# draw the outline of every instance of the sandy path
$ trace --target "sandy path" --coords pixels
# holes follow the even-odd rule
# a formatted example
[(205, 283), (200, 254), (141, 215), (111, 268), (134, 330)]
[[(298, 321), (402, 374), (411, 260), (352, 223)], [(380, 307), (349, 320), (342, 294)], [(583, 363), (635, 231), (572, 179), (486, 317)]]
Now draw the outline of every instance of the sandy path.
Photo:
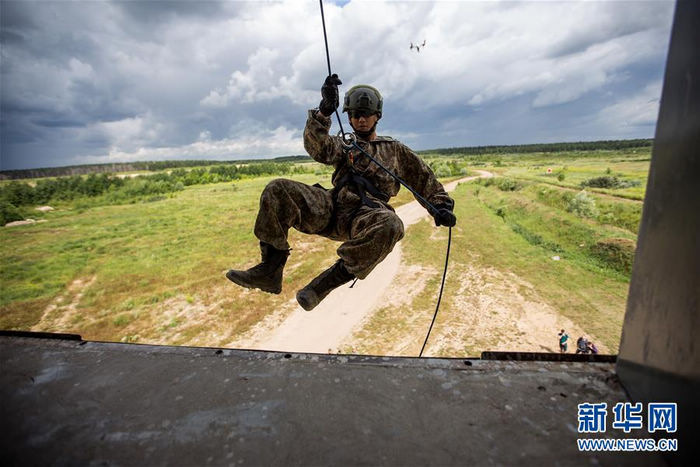
[[(333, 291), (313, 310), (309, 312), (304, 310), (294, 301), (288, 305), (296, 308), (283, 322), (277, 322), (274, 315), (256, 326), (249, 335), (240, 342), (245, 348), (284, 351), (323, 353), (336, 350), (342, 341), (379, 305), (384, 303), (383, 297), (399, 271), (402, 254), (399, 243), (381, 264), (364, 280), (358, 281), (353, 288), (343, 286)], [(396, 211), (406, 227), (416, 223), (430, 214), (416, 201), (400, 206)], [(444, 189), (449, 192), (455, 189), (458, 183), (472, 180), (481, 177), (492, 177), (491, 173), (484, 171), (477, 171), (481, 175), (468, 177), (445, 184)]]

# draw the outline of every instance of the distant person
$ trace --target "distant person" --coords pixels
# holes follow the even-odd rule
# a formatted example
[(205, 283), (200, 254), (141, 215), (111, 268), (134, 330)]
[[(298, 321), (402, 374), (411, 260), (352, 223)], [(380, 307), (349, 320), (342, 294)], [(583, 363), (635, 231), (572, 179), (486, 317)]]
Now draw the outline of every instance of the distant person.
[(566, 353), (567, 351), (568, 344), (567, 342), (569, 337), (567, 333), (566, 333), (564, 329), (562, 329), (558, 335), (559, 337), (559, 341), (560, 353)]
[(587, 347), (589, 351), (589, 353), (596, 354), (600, 353), (599, 352), (597, 348), (593, 342), (589, 341), (587, 343)]
[(582, 336), (577, 339), (577, 347), (576, 354), (580, 353), (585, 354), (589, 352), (588, 347), (588, 341)]
[[(333, 290), (355, 278), (364, 279), (391, 251), (404, 234), (404, 225), (388, 201), (399, 192), (400, 184), (360, 151), (344, 149), (342, 137), (330, 135), (331, 117), (339, 105), (338, 85), (342, 83), (335, 74), (327, 77), (321, 89), (322, 100), (317, 108), (309, 110), (303, 135), (305, 149), (315, 161), (335, 167), (332, 177), (333, 188), (329, 190), (318, 185), (310, 186), (293, 180), (277, 179), (270, 182), (262, 192), (253, 234), (259, 239), (262, 261), (248, 270), (229, 270), (225, 276), (234, 283), (247, 288), (256, 288), (269, 293), (279, 294), (282, 289), (283, 270), (289, 254), (288, 231), (292, 227), (303, 233), (317, 235), (342, 242), (337, 251), (339, 258), (333, 265), (296, 293), (296, 300), (306, 310), (311, 310)], [(373, 86), (357, 85), (348, 90), (344, 98), (343, 112), (347, 112), (358, 146), (403, 180), (437, 209), (433, 215), (436, 225), (453, 227), (457, 222), (453, 210), (454, 203), (427, 164), (408, 147), (393, 138), (376, 135), (376, 126), (382, 116), (383, 102), (381, 94)]]

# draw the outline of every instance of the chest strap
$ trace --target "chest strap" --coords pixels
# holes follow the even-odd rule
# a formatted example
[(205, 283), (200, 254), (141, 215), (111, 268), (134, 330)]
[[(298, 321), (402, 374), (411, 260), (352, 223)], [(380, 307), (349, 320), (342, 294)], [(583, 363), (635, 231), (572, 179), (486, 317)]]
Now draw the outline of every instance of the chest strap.
[(370, 180), (353, 171), (351, 171), (342, 176), (335, 184), (334, 197), (334, 204), (337, 204), (337, 197), (340, 190), (347, 185), (354, 187), (363, 204), (372, 208), (377, 208), (381, 206), (371, 199), (367, 197), (367, 193), (385, 202), (389, 201), (390, 197), (386, 194), (378, 189)]

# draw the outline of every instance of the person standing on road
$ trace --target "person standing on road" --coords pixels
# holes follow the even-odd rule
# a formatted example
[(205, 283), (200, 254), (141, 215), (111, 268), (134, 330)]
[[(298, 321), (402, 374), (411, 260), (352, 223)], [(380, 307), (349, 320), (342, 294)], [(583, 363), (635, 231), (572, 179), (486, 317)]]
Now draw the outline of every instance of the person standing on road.
[[(322, 99), (318, 108), (309, 110), (304, 131), (304, 147), (314, 160), (335, 167), (332, 177), (333, 188), (328, 190), (318, 185), (310, 186), (293, 180), (277, 179), (269, 183), (262, 192), (254, 232), (260, 243), (262, 261), (248, 270), (228, 270), (226, 277), (238, 285), (277, 294), (282, 290), (283, 269), (289, 255), (288, 230), (292, 227), (303, 233), (319, 235), (342, 243), (337, 250), (339, 260), (296, 293), (296, 300), (306, 310), (312, 310), (334, 289), (355, 278), (364, 279), (391, 251), (404, 234), (404, 225), (388, 201), (399, 192), (400, 184), (359, 151), (346, 149), (340, 136), (330, 136), (331, 116), (339, 106), (338, 75), (327, 76), (321, 90)], [(378, 90), (368, 85), (358, 85), (349, 89), (344, 96), (343, 112), (347, 112), (358, 146), (403, 180), (438, 210), (433, 216), (436, 226), (454, 226), (457, 220), (453, 212), (454, 203), (427, 164), (405, 145), (389, 137), (376, 135), (377, 122), (382, 118), (383, 99)], [(422, 200), (417, 200), (428, 209)]]
[(567, 342), (569, 337), (567, 333), (566, 333), (564, 329), (562, 329), (558, 335), (559, 337), (559, 341), (560, 353), (566, 353), (567, 351), (568, 344)]

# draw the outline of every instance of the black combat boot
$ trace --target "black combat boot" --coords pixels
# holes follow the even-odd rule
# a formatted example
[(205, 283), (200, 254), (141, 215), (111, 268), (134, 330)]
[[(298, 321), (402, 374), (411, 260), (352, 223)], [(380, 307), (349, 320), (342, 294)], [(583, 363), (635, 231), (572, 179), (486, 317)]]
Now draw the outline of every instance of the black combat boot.
[(356, 276), (346, 270), (343, 260), (341, 258), (331, 267), (318, 276), (302, 289), (297, 292), (296, 297), (297, 301), (305, 310), (310, 311), (315, 307), (334, 289), (348, 282)]
[(248, 288), (257, 288), (268, 293), (279, 294), (282, 289), (282, 278), (283, 270), (289, 255), (289, 250), (278, 250), (271, 245), (260, 241), (261, 255), (262, 259), (261, 263), (247, 270), (229, 270), (226, 275), (227, 278), (238, 285)]

